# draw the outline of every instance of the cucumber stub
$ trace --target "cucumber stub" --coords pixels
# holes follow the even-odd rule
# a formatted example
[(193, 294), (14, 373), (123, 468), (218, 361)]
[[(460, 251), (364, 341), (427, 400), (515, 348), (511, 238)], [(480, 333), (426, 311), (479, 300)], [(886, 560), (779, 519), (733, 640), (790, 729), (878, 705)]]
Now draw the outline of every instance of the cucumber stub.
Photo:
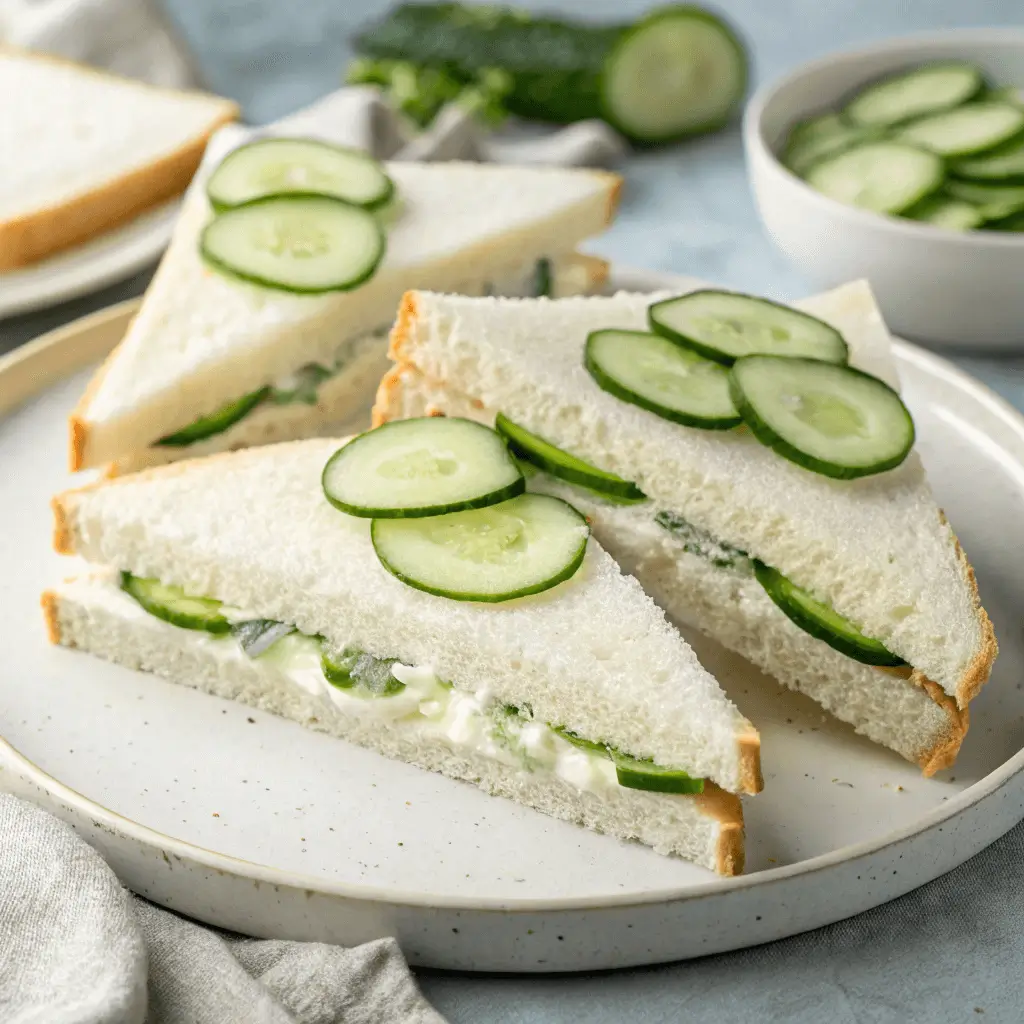
[(173, 625), (188, 629), (203, 631), (214, 634), (227, 634), (232, 630), (232, 624), (222, 613), (222, 603), (214, 599), (188, 596), (180, 587), (164, 584), (157, 579), (138, 577), (124, 571), (121, 576), (121, 589), (134, 599), (148, 613)]
[(812, 360), (758, 355), (738, 360), (729, 373), (733, 399), (745, 422), (757, 439), (787, 459), (811, 471), (837, 479), (853, 479), (886, 471), (902, 464), (915, 441), (914, 421), (897, 393), (881, 380), (849, 367)]
[(590, 530), (585, 518), (568, 503), (546, 495), (526, 493), (501, 504), (432, 518), (414, 519), (374, 519), (370, 530), (374, 548), (383, 567), (407, 585), (424, 592), (456, 600), (496, 603), (543, 592), (571, 578), (583, 562)]
[(452, 417), (423, 417), (391, 422), (357, 436), (331, 456), (322, 473), (322, 487), (327, 500), (338, 509), (352, 516), (377, 519), (430, 517), (498, 504), (524, 492), (525, 479), (502, 439), (494, 430), (473, 421)]
[(220, 163), (207, 182), (207, 195), (215, 210), (220, 212), (259, 198), (295, 193), (330, 197), (369, 209), (378, 209), (389, 202), (394, 192), (394, 186), (381, 164), (364, 152), (310, 138), (273, 137), (254, 141), (234, 149)]
[(865, 664), (892, 667), (902, 666), (906, 663), (878, 641), (864, 635), (848, 620), (798, 587), (774, 569), (755, 561), (755, 576), (773, 602), (801, 629), (851, 658)]
[(928, 149), (947, 159), (984, 153), (1018, 138), (1024, 131), (1024, 108), (1004, 103), (973, 103), (959, 108), (919, 119), (901, 128), (895, 135), (896, 140)]
[(223, 432), (246, 416), (271, 395), (272, 387), (263, 387), (229, 403), (210, 415), (197, 419), (184, 428), (161, 438), (154, 443), (159, 446), (176, 447), (185, 447)]
[(670, 794), (690, 795), (703, 793), (704, 779), (695, 778), (680, 770), (660, 766), (649, 760), (641, 760), (614, 750), (611, 753), (619, 785), (628, 788)]
[(661, 143), (716, 129), (727, 122), (742, 100), (747, 84), (747, 59), (744, 47), (730, 27), (713, 14), (691, 5), (674, 5), (654, 12), (620, 37), (604, 62), (600, 84), (602, 112), (606, 120), (634, 142), (645, 144)]
[(597, 468), (575, 457), (515, 423), (499, 413), (496, 419), (495, 429), (508, 441), (510, 449), (515, 456), (560, 479), (621, 500), (638, 502), (646, 499), (646, 495), (633, 483), (613, 474)]
[(934, 62), (878, 81), (862, 89), (848, 103), (843, 112), (846, 119), (858, 125), (885, 128), (940, 111), (955, 108), (978, 96), (984, 88), (984, 81), (979, 68), (964, 62)]
[(940, 188), (945, 178), (945, 164), (940, 156), (926, 149), (900, 142), (876, 141), (858, 144), (817, 162), (806, 172), (805, 181), (818, 191), (842, 203), (886, 214), (900, 214)]
[(653, 331), (710, 359), (728, 366), (738, 358), (754, 354), (801, 356), (837, 363), (846, 363), (849, 350), (840, 332), (822, 320), (789, 307), (764, 299), (727, 291), (704, 289), (652, 304), (649, 309), (649, 322)]
[(377, 218), (368, 210), (328, 197), (296, 194), (255, 199), (224, 211), (207, 224), (200, 237), (200, 253), (207, 264), (225, 274), (268, 288), (301, 294), (351, 290), (371, 278), (385, 254), (385, 237)]
[(657, 334), (616, 329), (593, 331), (587, 338), (585, 350), (585, 367), (600, 388), (618, 398), (681, 425), (705, 429), (730, 429), (742, 422), (730, 395), (726, 368)]

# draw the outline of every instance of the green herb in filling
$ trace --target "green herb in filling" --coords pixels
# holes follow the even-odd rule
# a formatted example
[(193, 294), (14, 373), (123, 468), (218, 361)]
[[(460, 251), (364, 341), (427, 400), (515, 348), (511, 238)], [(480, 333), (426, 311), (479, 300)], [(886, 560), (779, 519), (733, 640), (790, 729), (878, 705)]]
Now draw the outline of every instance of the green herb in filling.
[(702, 558), (721, 568), (730, 568), (747, 573), (753, 573), (753, 565), (747, 554), (741, 550), (716, 539), (712, 535), (688, 522), (677, 513), (667, 510), (661, 510), (656, 513), (654, 517), (656, 523), (680, 540), (686, 552)]

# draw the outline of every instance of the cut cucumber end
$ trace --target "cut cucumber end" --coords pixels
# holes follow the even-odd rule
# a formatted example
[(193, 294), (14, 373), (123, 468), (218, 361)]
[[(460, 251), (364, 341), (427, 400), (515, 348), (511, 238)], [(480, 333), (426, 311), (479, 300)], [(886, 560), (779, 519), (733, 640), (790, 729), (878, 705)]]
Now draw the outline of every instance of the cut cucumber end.
[(703, 289), (651, 304), (648, 316), (653, 331), (710, 359), (728, 366), (744, 355), (761, 354), (811, 357), (829, 362), (847, 363), (848, 347), (839, 331), (818, 318), (769, 300), (727, 291)]
[(655, 333), (609, 329), (592, 332), (586, 340), (584, 366), (601, 389), (621, 400), (639, 407), (678, 424), (703, 429), (731, 429), (741, 421), (729, 393), (727, 370), (722, 366)]
[(222, 212), (255, 199), (292, 194), (316, 195), (334, 198), (369, 209), (375, 210), (385, 206), (394, 195), (394, 186), (380, 163), (362, 151), (332, 144), (319, 139), (296, 137), (270, 137), (256, 140), (234, 149), (220, 163), (207, 182), (207, 195), (215, 210)]
[(745, 48), (731, 28), (723, 20), (695, 6), (677, 5), (653, 12), (620, 39), (606, 60), (601, 79), (601, 101), (604, 118), (636, 144), (659, 144), (715, 129), (725, 124), (741, 102), (747, 83), (747, 58)]
[(451, 417), (423, 417), (391, 422), (361, 434), (333, 454), (323, 469), (322, 486), (326, 499), (338, 509), (352, 516), (378, 519), (432, 517), (495, 505), (524, 493), (525, 479), (498, 432), (474, 421)]
[(374, 519), (370, 528), (373, 544), (382, 566), (402, 582), (424, 592), (454, 600), (497, 603), (541, 593), (571, 578), (583, 563), (590, 530), (585, 518), (568, 503), (546, 495), (528, 493), (491, 507), (421, 520)]
[(911, 451), (915, 437), (913, 420), (898, 394), (881, 380), (849, 367), (812, 360), (767, 356), (753, 356), (738, 360), (730, 372), (731, 395), (745, 422), (757, 439), (788, 460), (821, 475), (848, 480), (884, 472), (900, 465)]
[(861, 663), (883, 667), (898, 667), (906, 664), (902, 659), (892, 653), (881, 643), (864, 635), (848, 620), (823, 603), (819, 602), (774, 569), (760, 562), (755, 562), (755, 574), (758, 581), (771, 599), (798, 627), (843, 654)]
[(267, 288), (302, 294), (351, 290), (371, 278), (385, 254), (385, 236), (375, 215), (362, 208), (319, 195), (294, 194), (256, 199), (232, 208), (214, 218), (204, 229), (200, 237), (200, 253), (209, 266), (228, 275)]
[(499, 413), (496, 419), (496, 429), (508, 442), (510, 448), (515, 456), (554, 476), (573, 484), (581, 485), (593, 491), (626, 501), (643, 501), (647, 497), (634, 483), (595, 467), (559, 448)]

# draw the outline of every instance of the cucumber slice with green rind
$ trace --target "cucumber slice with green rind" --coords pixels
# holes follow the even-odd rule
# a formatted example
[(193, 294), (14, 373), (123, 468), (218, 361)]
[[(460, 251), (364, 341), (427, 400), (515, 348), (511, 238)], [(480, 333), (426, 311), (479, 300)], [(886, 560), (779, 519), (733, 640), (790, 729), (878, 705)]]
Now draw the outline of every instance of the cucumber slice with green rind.
[(180, 430), (159, 439), (153, 444), (170, 447), (185, 447), (223, 432), (247, 415), (271, 395), (272, 387), (263, 387), (228, 404), (208, 416), (202, 417)]
[(339, 689), (350, 689), (360, 686), (374, 696), (383, 697), (392, 696), (403, 691), (405, 687), (391, 672), (391, 666), (397, 663), (397, 659), (379, 659), (355, 647), (348, 646), (337, 652), (321, 639), (321, 668), (327, 681)]
[(985, 93), (985, 98), (997, 102), (1004, 102), (1024, 106), (1024, 87), (1010, 85), (992, 89)]
[(550, 726), (553, 731), (572, 745), (585, 752), (609, 758), (612, 756), (607, 745), (585, 739), (574, 732), (562, 726)]
[(526, 481), (499, 433), (477, 422), (454, 417), (423, 417), (391, 422), (357, 436), (335, 452), (326, 464), (322, 474), (322, 488), (329, 503), (349, 515), (373, 519), (430, 517), (490, 506), (524, 493)]
[(1024, 139), (1017, 139), (992, 151), (979, 156), (963, 158), (952, 162), (949, 168), (951, 174), (956, 178), (983, 183), (1012, 185), (1024, 183)]
[(1024, 109), (1011, 104), (979, 102), (919, 119), (900, 128), (894, 135), (894, 140), (927, 149), (947, 159), (971, 156), (992, 150), (1024, 135)]
[(1010, 232), (1019, 232), (1024, 231), (1024, 210), (1019, 210), (1003, 217), (991, 220), (987, 222), (983, 225), (983, 230)]
[(856, 661), (871, 665), (895, 667), (905, 665), (904, 661), (878, 641), (865, 636), (846, 619), (824, 604), (816, 600), (777, 571), (759, 562), (755, 562), (756, 578), (773, 602), (798, 626), (806, 632)]
[(984, 81), (980, 70), (969, 63), (944, 61), (922, 65), (914, 69), (884, 78), (861, 89), (848, 102), (842, 113), (845, 118), (858, 125), (886, 128), (933, 113), (957, 107), (979, 95), (984, 88)]
[(820, 139), (832, 137), (851, 126), (841, 115), (833, 112), (829, 112), (800, 121), (793, 125), (788, 134), (787, 141), (787, 146), (807, 144)]
[(659, 766), (648, 760), (640, 760), (613, 750), (611, 753), (619, 785), (628, 788), (662, 793), (688, 795), (703, 793), (704, 779), (694, 778), (681, 770)]
[(585, 487), (593, 491), (629, 501), (643, 501), (647, 497), (634, 483), (590, 465), (513, 422), (499, 412), (496, 421), (495, 428), (508, 442), (513, 455), (562, 480)]
[(757, 355), (738, 360), (730, 372), (731, 393), (744, 421), (758, 440), (792, 462), (814, 472), (837, 479), (850, 479), (881, 473), (903, 463), (915, 441), (914, 422), (898, 394), (884, 382), (861, 371), (814, 360)]
[(207, 183), (207, 195), (214, 209), (221, 212), (258, 198), (295, 194), (326, 196), (369, 209), (377, 209), (389, 203), (395, 187), (380, 163), (362, 151), (311, 138), (289, 137), (272, 137), (255, 140), (231, 151), (214, 170)]
[(939, 194), (929, 197), (905, 212), (901, 216), (948, 230), (965, 231), (979, 227), (984, 220), (981, 210), (976, 206), (965, 201)]
[(662, 143), (713, 130), (725, 124), (741, 103), (747, 84), (747, 59), (744, 47), (730, 27), (713, 14), (694, 6), (674, 5), (651, 13), (618, 39), (604, 63), (600, 83), (602, 114), (607, 121), (636, 143), (647, 144)]
[(204, 229), (200, 237), (200, 252), (207, 264), (225, 274), (267, 288), (301, 294), (351, 290), (371, 278), (385, 254), (385, 235), (376, 217), (367, 210), (331, 198), (296, 194), (255, 199), (217, 215)]
[(848, 347), (840, 332), (822, 320), (787, 306), (744, 294), (719, 290), (704, 289), (651, 304), (648, 317), (653, 331), (710, 359), (728, 366), (738, 358), (754, 354), (801, 356), (844, 364), (848, 358)]
[(585, 518), (568, 503), (546, 495), (527, 493), (496, 506), (426, 519), (374, 519), (370, 530), (374, 547), (383, 567), (406, 584), (421, 591), (456, 600), (496, 603), (543, 592), (572, 577), (583, 562), (590, 529)]
[(988, 221), (1004, 218), (1024, 208), (1024, 185), (1001, 185), (951, 180), (946, 183), (944, 191), (951, 196), (973, 204), (978, 207), (983, 217)]
[(831, 134), (821, 135), (804, 140), (790, 141), (783, 154), (783, 163), (798, 176), (804, 176), (815, 163), (864, 141), (869, 141), (877, 137), (877, 131), (853, 125), (845, 124)]
[(902, 143), (886, 141), (874, 141), (858, 144), (817, 162), (807, 171), (805, 179), (811, 187), (842, 203), (888, 214), (900, 214), (939, 189), (945, 178), (945, 166), (941, 157), (927, 150)]
[(216, 634), (227, 634), (232, 630), (232, 624), (222, 613), (222, 603), (213, 599), (187, 596), (180, 587), (163, 584), (158, 579), (138, 577), (122, 571), (120, 587), (148, 613), (178, 627)]
[(585, 367), (601, 389), (620, 399), (682, 425), (704, 429), (729, 429), (739, 424), (740, 417), (730, 397), (727, 372), (724, 367), (657, 334), (615, 329), (593, 331), (587, 338), (585, 350)]

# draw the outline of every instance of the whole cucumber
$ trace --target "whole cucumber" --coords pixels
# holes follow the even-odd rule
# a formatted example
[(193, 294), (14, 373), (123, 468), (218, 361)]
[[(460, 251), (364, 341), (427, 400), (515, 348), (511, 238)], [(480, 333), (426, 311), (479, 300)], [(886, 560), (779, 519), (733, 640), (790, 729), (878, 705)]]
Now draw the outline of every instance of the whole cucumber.
[(661, 142), (717, 127), (728, 119), (742, 97), (746, 82), (746, 53), (734, 34), (722, 20), (698, 7), (679, 5), (658, 9), (636, 23), (596, 25), (498, 7), (445, 2), (402, 4), (363, 30), (352, 41), (360, 57), (405, 62), (416, 67), (436, 69), (468, 84), (494, 68), (503, 72), (509, 83), (502, 102), (509, 112), (525, 118), (560, 123), (603, 117), (636, 142)]

